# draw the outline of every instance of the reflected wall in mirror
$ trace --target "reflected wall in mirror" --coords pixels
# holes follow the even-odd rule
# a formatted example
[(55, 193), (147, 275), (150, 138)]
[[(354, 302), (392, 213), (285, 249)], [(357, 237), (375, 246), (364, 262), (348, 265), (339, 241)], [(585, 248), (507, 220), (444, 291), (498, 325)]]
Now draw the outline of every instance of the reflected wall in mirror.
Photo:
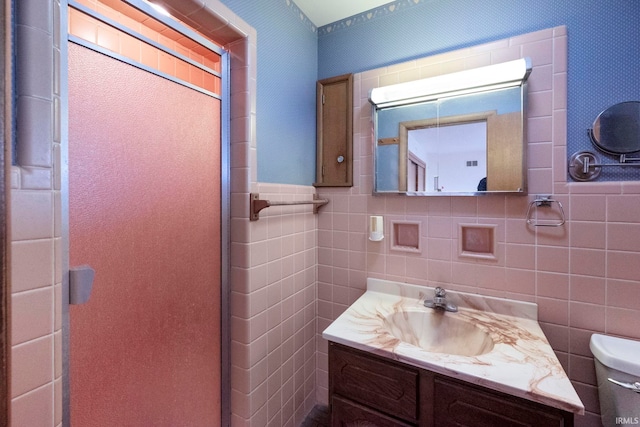
[[(529, 60), (524, 59), (507, 63), (512, 69), (515, 64), (517, 77), (504, 78), (500, 81), (494, 80), (502, 64), (372, 90), (370, 101), (374, 105), (375, 148), (375, 174), (374, 191), (378, 193), (403, 193), (415, 195), (474, 195), (494, 192), (526, 194), (525, 129), (526, 81), (531, 69)], [(440, 91), (430, 96), (420, 95), (420, 88), (412, 91), (405, 87), (414, 83), (420, 84), (439, 79), (434, 86)], [(375, 91), (401, 87), (408, 99), (395, 100), (387, 94), (383, 96)], [(493, 83), (478, 83), (482, 80), (476, 77), (479, 70), (481, 75), (489, 75), (494, 79)], [(443, 77), (458, 84), (442, 82)]]
[[(400, 175), (407, 174), (406, 188), (401, 187), (401, 191), (416, 192), (463, 192), (486, 191), (487, 161), (487, 119), (492, 113), (465, 116), (452, 116), (453, 121), (448, 124), (442, 120), (432, 119), (401, 123), (401, 141), (406, 138), (407, 156), (406, 171), (400, 171)], [(401, 143), (400, 147), (406, 146)]]

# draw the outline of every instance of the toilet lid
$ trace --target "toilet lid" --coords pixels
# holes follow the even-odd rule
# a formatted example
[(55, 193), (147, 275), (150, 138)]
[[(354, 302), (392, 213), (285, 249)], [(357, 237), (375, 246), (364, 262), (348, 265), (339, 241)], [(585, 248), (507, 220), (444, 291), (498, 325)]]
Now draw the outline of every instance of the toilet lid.
[(590, 348), (595, 358), (599, 360), (604, 366), (636, 376), (640, 378), (640, 341), (632, 340), (597, 334), (592, 334), (590, 342)]

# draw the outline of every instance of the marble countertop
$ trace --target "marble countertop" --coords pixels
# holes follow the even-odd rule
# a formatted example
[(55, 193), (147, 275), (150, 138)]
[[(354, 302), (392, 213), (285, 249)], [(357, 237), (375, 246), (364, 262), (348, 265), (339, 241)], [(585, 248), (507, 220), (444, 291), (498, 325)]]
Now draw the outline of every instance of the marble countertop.
[(422, 310), (434, 310), (423, 306), (423, 300), (433, 297), (433, 288), (375, 279), (368, 279), (366, 292), (322, 333), (325, 339), (406, 363), (411, 365), (567, 411), (579, 414), (584, 414), (584, 406), (538, 324), (536, 304), (451, 291), (447, 293), (447, 300), (458, 306), (459, 312), (438, 313), (439, 316), (452, 316), (471, 323), (488, 334), (493, 342), (493, 348), (481, 355), (457, 355), (425, 350), (391, 334), (386, 319), (395, 313)]

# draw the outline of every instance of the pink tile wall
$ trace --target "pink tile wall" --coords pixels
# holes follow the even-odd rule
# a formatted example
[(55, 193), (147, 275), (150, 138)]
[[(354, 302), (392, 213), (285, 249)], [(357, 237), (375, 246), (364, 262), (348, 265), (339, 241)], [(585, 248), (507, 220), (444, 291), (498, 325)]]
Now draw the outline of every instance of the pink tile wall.
[[(284, 426), (297, 427), (315, 404), (316, 302), (317, 220), (309, 205), (276, 207), (270, 207), (260, 212), (260, 220), (248, 222), (248, 193), (238, 192), (233, 216), (232, 235), (232, 321), (231, 325), (232, 347), (232, 403), (234, 426)], [(283, 185), (261, 184), (253, 182), (250, 187), (263, 199), (274, 201), (312, 200), (314, 187)]]
[(17, 85), (17, 107), (20, 118), (16, 130), (19, 143), (16, 155), (21, 166), (11, 168), (11, 310), (12, 314), (11, 329), (12, 358), (11, 371), (11, 423), (16, 426), (25, 425), (58, 426), (62, 421), (61, 297), (62, 291), (61, 251), (60, 96), (60, 77), (53, 65), (59, 63), (60, 48), (59, 15), (59, 3), (53, 0), (47, 8), (33, 0), (21, 2), (17, 17), (18, 61), (20, 73)]
[[(332, 201), (318, 216), (318, 363), (317, 380), (319, 401), (327, 402), (327, 345), (320, 335), (323, 329), (363, 292), (367, 276), (427, 285), (443, 284), (451, 289), (536, 302), (542, 327), (586, 406), (587, 414), (576, 418), (577, 426), (600, 426), (597, 393), (592, 357), (587, 343), (593, 332), (640, 338), (640, 248), (635, 238), (639, 229), (640, 187), (639, 183), (567, 183), (566, 122), (567, 33), (564, 26), (360, 73), (355, 76), (354, 103), (355, 130), (354, 141), (354, 187), (349, 189), (320, 189), (318, 193)], [(529, 196), (433, 197), (372, 196), (373, 168), (369, 91), (375, 87), (516, 59), (523, 56), (531, 57), (534, 68), (529, 81), (528, 158)], [(367, 217), (384, 214), (386, 235), (392, 221), (421, 221), (423, 254), (399, 254), (390, 250), (388, 239), (380, 243), (367, 241)], [(458, 257), (458, 223), (496, 224), (497, 260), (475, 260)], [(555, 228), (526, 226), (525, 215), (529, 204), (535, 194), (551, 194), (564, 205), (567, 221), (563, 227)]]
[[(229, 23), (221, 29), (223, 36), (229, 33), (228, 28), (235, 28), (243, 37), (226, 45), (231, 55), (231, 175), (230, 179), (231, 225), (230, 279), (231, 295), (231, 425), (235, 427), (298, 427), (316, 402), (316, 277), (317, 255), (317, 216), (312, 214), (309, 206), (267, 208), (261, 212), (259, 221), (249, 222), (249, 192), (258, 192), (262, 198), (274, 201), (312, 199), (314, 187), (264, 184), (257, 183), (256, 125), (257, 61), (256, 32), (218, 1), (210, 0), (206, 3), (213, 15)], [(185, 21), (198, 28), (198, 22), (193, 21), (201, 10), (176, 0), (173, 11), (181, 13)], [(218, 28), (220, 24), (211, 22), (203, 28)]]
[(317, 216), (313, 215), (309, 206), (287, 207), (270, 207), (260, 212), (260, 221), (249, 222), (249, 192), (256, 192), (264, 199), (276, 201), (310, 200), (315, 191), (314, 187), (264, 184), (257, 183), (257, 142), (255, 137), (257, 80), (255, 30), (247, 28), (248, 37), (228, 45), (231, 55), (232, 88), (231, 135), (231, 317), (231, 423), (233, 427), (299, 426), (316, 401), (316, 296)]

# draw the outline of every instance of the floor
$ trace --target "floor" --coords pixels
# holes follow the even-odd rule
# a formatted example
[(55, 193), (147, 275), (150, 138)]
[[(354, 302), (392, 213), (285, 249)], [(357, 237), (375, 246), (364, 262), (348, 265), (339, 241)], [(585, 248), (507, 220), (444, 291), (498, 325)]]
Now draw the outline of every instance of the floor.
[(329, 408), (326, 406), (316, 405), (311, 411), (303, 422), (300, 427), (329, 427), (330, 423), (330, 419)]

